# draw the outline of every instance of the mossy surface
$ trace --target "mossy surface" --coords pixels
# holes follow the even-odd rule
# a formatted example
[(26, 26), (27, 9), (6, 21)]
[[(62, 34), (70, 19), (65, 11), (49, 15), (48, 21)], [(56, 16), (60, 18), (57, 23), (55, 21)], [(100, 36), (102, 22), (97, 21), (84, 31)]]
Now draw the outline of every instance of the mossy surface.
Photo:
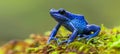
[[(50, 31), (46, 32), (45, 35), (39, 35), (31, 34), (30, 37), (24, 40), (13, 40), (4, 45), (0, 47), (0, 54), (120, 54), (120, 27), (108, 28), (107, 28), (102, 25), (101, 26), (101, 31), (99, 35), (93, 38), (86, 42), (86, 40), (84, 39), (79, 41), (76, 39), (80, 38), (78, 37), (71, 43), (70, 43), (67, 47), (65, 43), (62, 44), (58, 46), (57, 43), (58, 42), (52, 41), (51, 42), (50, 44), (46, 44), (47, 41), (49, 37)], [(56, 36), (57, 39), (58, 37), (59, 41), (59, 42), (63, 40), (64, 40), (68, 39), (71, 33), (72, 32), (67, 31), (63, 26), (62, 29), (61, 27)]]

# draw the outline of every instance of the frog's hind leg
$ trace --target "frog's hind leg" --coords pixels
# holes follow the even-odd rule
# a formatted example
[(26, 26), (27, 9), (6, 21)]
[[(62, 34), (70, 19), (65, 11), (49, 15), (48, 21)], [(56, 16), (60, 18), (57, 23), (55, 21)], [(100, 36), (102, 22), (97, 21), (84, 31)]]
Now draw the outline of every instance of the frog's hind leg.
[[(87, 38), (85, 39), (88, 40), (98, 35), (100, 31), (101, 30), (99, 26), (92, 24), (91, 25), (87, 25), (87, 28), (85, 29), (86, 33), (84, 34), (88, 35), (83, 38)], [(93, 33), (92, 34), (92, 32), (93, 32)]]

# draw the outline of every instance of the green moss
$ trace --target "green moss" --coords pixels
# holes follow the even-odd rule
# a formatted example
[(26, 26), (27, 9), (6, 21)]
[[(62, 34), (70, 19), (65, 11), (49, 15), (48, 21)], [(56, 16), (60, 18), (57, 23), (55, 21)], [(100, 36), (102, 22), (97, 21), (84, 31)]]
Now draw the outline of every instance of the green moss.
[[(30, 36), (31, 37), (21, 41), (15, 41), (15, 43), (13, 43), (14, 41), (12, 43), (10, 42), (5, 45), (1, 46), (0, 51), (0, 53), (4, 54), (11, 53), (18, 54), (16, 53), (31, 54), (33, 53), (38, 54), (62, 54), (60, 53), (67, 54), (120, 54), (120, 27), (108, 28), (104, 27), (104, 25), (101, 25), (101, 31), (99, 35), (93, 38), (86, 42), (85, 39), (78, 41), (77, 39), (79, 38), (77, 38), (71, 43), (67, 46), (66, 47), (66, 43), (64, 43), (58, 46), (57, 44), (58, 43), (53, 40), (53, 42), (52, 40), (50, 44), (46, 44), (47, 41), (49, 37), (50, 31), (46, 32), (44, 36), (43, 34), (42, 36), (38, 34), (38, 35), (33, 34)], [(59, 40), (59, 42), (64, 40), (68, 39), (71, 33), (72, 32), (70, 32), (66, 29), (63, 27), (61, 27), (56, 36)]]

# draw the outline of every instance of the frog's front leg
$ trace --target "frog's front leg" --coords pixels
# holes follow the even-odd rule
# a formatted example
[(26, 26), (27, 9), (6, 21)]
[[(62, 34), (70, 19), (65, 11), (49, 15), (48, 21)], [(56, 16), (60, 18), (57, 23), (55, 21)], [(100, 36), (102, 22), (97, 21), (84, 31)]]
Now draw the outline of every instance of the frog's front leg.
[(48, 40), (47, 44), (49, 44), (51, 40), (53, 40), (57, 41), (59, 39), (55, 38), (55, 36), (56, 34), (61, 25), (59, 22), (53, 29)]
[[(99, 26), (93, 24), (91, 25), (87, 25), (86, 30), (85, 28), (85, 32), (86, 32), (84, 37), (82, 37), (87, 39), (85, 40), (88, 40), (98, 35), (100, 31), (101, 30)], [(90, 33), (93, 32), (92, 34)]]
[(71, 35), (68, 40), (63, 41), (59, 43), (59, 45), (63, 43), (67, 43), (67, 45), (73, 41), (74, 41), (74, 40), (77, 36), (78, 35), (78, 31), (71, 22), (70, 24), (69, 22), (69, 26), (73, 31)]

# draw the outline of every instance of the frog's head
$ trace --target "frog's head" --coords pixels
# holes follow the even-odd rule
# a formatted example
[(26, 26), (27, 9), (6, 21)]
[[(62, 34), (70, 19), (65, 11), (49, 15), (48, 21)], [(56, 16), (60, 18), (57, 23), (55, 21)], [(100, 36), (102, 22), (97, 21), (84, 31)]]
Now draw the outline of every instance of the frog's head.
[(71, 18), (70, 14), (71, 16), (71, 13), (61, 8), (62, 9), (57, 10), (53, 9), (50, 10), (50, 14), (56, 21), (61, 22), (65, 22), (71, 20), (70, 18)]

